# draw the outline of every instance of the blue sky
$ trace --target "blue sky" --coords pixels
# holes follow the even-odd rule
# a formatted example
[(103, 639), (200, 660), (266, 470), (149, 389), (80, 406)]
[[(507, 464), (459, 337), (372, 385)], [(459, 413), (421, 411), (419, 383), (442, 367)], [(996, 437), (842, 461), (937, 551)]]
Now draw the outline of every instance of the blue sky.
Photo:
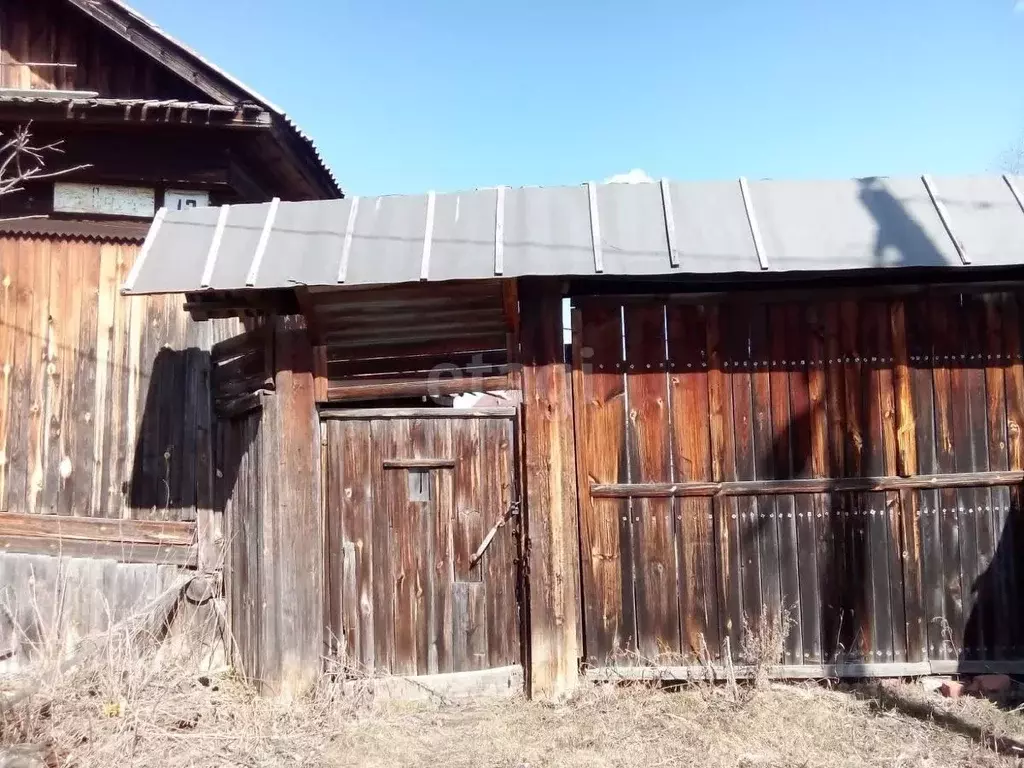
[(613, 3), (594, 0), (495, 2), (393, 2), (389, 0), (129, 0), (138, 10), (285, 109), (316, 140), (348, 193), (361, 195), (453, 190), (494, 185), (572, 184), (641, 168), (655, 177), (699, 179), (747, 176), (754, 178), (815, 178), (886, 174), (987, 172), (996, 168), (1001, 155), (1024, 138), (1024, 13), (1010, 0), (864, 0), (860, 2), (719, 0)]

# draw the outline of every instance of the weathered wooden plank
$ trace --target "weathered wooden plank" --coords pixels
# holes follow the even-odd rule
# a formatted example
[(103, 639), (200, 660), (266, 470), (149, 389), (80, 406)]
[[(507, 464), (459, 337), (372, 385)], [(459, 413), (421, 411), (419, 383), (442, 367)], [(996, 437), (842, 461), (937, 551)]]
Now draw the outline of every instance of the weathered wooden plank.
[(54, 515), (0, 513), (0, 533), (20, 536), (128, 543), (141, 543), (186, 546), (193, 544), (195, 537), (195, 524), (186, 522), (157, 522), (95, 519)]
[[(704, 308), (700, 306), (671, 305), (666, 308), (669, 363), (674, 482), (706, 482), (712, 479), (710, 435), (710, 408), (708, 390), (708, 340)], [(682, 653), (698, 656), (706, 652), (714, 661), (721, 658), (718, 585), (716, 572), (715, 523), (710, 499), (684, 499), (677, 503), (679, 567), (679, 591)]]
[(60, 442), (65, 403), (63, 397), (64, 361), (67, 341), (64, 337), (64, 316), (72, 288), (66, 278), (67, 242), (54, 242), (50, 245), (48, 263), (50, 272), (46, 360), (46, 379), (42, 418), (41, 480), (36, 511), (42, 514), (53, 514), (56, 510), (57, 496), (61, 482), (60, 473), (61, 455)]
[(441, 410), (434, 408), (369, 408), (349, 409), (329, 407), (320, 409), (320, 417), (324, 420), (378, 420), (420, 418), (464, 419), (469, 418), (489, 419), (495, 417), (510, 418), (518, 416), (518, 408), (513, 407), (449, 408)]
[(7, 239), (0, 239), (0, 321), (0, 353), (2, 365), (2, 383), (0, 389), (0, 459), (0, 510), (8, 510), (8, 495), (10, 468), (11, 448), (14, 439), (10, 430), (14, 400), (12, 386), (15, 382), (15, 350), (17, 346), (17, 326), (19, 284), (17, 275), (19, 250), (15, 241)]
[[(955, 313), (959, 301), (951, 302), (948, 297), (935, 297), (929, 303), (933, 346), (932, 363), (936, 468), (941, 472), (952, 472), (958, 469), (954, 456), (954, 444), (960, 433), (954, 431), (954, 409), (957, 401), (952, 392), (952, 358), (958, 353), (958, 346), (950, 326), (956, 321), (950, 315)], [(956, 658), (955, 646), (961, 642), (963, 625), (959, 516), (957, 493), (946, 490), (938, 495), (941, 547), (943, 612), (937, 617), (941, 633), (939, 659)]]
[(72, 421), (76, 422), (73, 444), (69, 443), (72, 469), (64, 492), (70, 491), (70, 513), (76, 515), (96, 516), (100, 511), (92, 508), (93, 488), (96, 481), (95, 449), (96, 435), (95, 425), (97, 401), (95, 397), (98, 373), (97, 348), (99, 331), (100, 275), (102, 266), (99, 250), (94, 247), (81, 251), (81, 277), (77, 287), (82, 294), (81, 312), (72, 406)]
[[(898, 495), (897, 520), (891, 534), (893, 542), (898, 542), (901, 553), (899, 565), (902, 576), (906, 657), (909, 662), (923, 661), (926, 657), (927, 634), (922, 566), (922, 546), (917, 495), (908, 491), (900, 491)], [(894, 299), (890, 304), (890, 326), (892, 349), (896, 444), (896, 471), (902, 476), (910, 476), (918, 473), (916, 409), (915, 404), (916, 369), (921, 363), (911, 358), (919, 356), (911, 344), (911, 332), (908, 326), (906, 302), (902, 299)], [(901, 651), (894, 635), (894, 651)], [(922, 425), (921, 429), (930, 429), (930, 425)]]
[(473, 567), (471, 559), (490, 525), (484, 519), (484, 510), (481, 506), (485, 498), (488, 478), (482, 473), (491, 471), (489, 467), (485, 469), (477, 458), (482, 448), (480, 422), (474, 420), (461, 423), (453, 433), (452, 454), (455, 458), (454, 483), (453, 553), (455, 579), (461, 581), (480, 581), (484, 578), (481, 569)]
[[(592, 481), (614, 482), (626, 479), (628, 470), (625, 446), (625, 393), (622, 359), (621, 311), (618, 305), (594, 301), (581, 306), (574, 315), (574, 395), (578, 449), (581, 458), (579, 481), (582, 490)], [(602, 664), (618, 651), (636, 649), (636, 628), (633, 580), (631, 515), (628, 502), (601, 501), (584, 492), (580, 499), (582, 579), (587, 656), (591, 663)], [(527, 431), (525, 438), (528, 452), (532, 438)], [(548, 397), (558, 397), (561, 393), (553, 390)], [(530, 486), (530, 475), (527, 471), (527, 490)]]
[[(992, 658), (999, 660), (1007, 658), (1013, 642), (1012, 621), (1008, 618), (1013, 614), (1015, 575), (1014, 558), (1006, 553), (1013, 552), (1014, 525), (1010, 521), (1011, 488), (998, 488), (991, 491), (990, 561), (982, 585), (990, 605)], [(987, 428), (989, 469), (998, 471), (1009, 469), (1008, 438), (1008, 412), (1006, 396), (1006, 372), (1002, 360), (1005, 342), (1003, 326), (1005, 314), (1006, 295), (997, 293), (985, 297), (984, 330), (984, 349), (986, 362)]]
[[(778, 333), (773, 326), (770, 330), (771, 314), (767, 305), (755, 304), (751, 307), (749, 344), (751, 363), (751, 427), (754, 456), (753, 470), (755, 479), (772, 479), (776, 476), (774, 423), (776, 418), (773, 408), (784, 403), (784, 411), (780, 415), (783, 422), (787, 421), (789, 409), (788, 394), (783, 390), (780, 397), (773, 399), (771, 388), (772, 356), (775, 350), (772, 337)], [(774, 496), (755, 497), (754, 517), (752, 521), (753, 546), (757, 548), (761, 599), (760, 607), (765, 620), (774, 622), (780, 617), (782, 605), (779, 553), (779, 499)], [(779, 437), (788, 454), (789, 446), (788, 423)]]
[[(563, 337), (563, 302), (559, 284), (547, 281), (520, 283), (523, 420), (523, 470), (527, 529), (525, 551), (530, 582), (528, 599), (529, 625), (530, 694), (536, 697), (559, 697), (576, 687), (582, 649), (577, 631), (580, 601), (579, 573), (593, 573), (592, 550), (585, 550), (582, 569), (580, 559), (580, 534), (577, 524), (576, 449), (571, 402), (583, 400), (582, 389), (577, 389), (575, 398), (570, 397)], [(602, 601), (602, 592), (594, 591), (585, 602)], [(574, 354), (574, 370), (581, 374), (578, 352)], [(581, 539), (587, 542), (594, 542), (593, 530)], [(585, 492), (579, 500), (581, 511), (588, 496)]]
[[(379, 672), (393, 670), (395, 661), (395, 618), (394, 544), (391, 529), (391, 485), (395, 480), (392, 473), (371, 473), (372, 491), (375, 512), (372, 517), (371, 576), (373, 611), (374, 668)], [(379, 466), (384, 456), (390, 456), (398, 448), (394, 430), (396, 422), (370, 422), (369, 466)]]
[(466, 582), (456, 581), (453, 585), (453, 616), (454, 630), (453, 634), (455, 667), (457, 672), (480, 670), (488, 666), (485, 595), (486, 587), (482, 582)]
[(427, 375), (412, 375), (408, 379), (371, 383), (343, 383), (331, 381), (327, 391), (327, 400), (332, 402), (425, 396), (432, 397), (469, 392), (490, 391), (499, 391), (509, 389), (509, 378), (507, 374), (494, 376), (478, 376), (438, 377), (432, 373)]
[[(729, 376), (730, 350), (727, 323), (720, 306), (712, 305), (707, 307), (708, 387), (711, 468), (713, 481), (735, 481), (737, 477), (733, 423), (733, 400)], [(740, 648), (742, 627), (741, 550), (740, 529), (736, 502), (730, 499), (714, 502), (713, 509), (718, 561), (718, 588), (720, 631), (723, 659)]]
[[(626, 440), (628, 475), (631, 482), (654, 482), (672, 480), (668, 382), (666, 366), (666, 337), (664, 307), (659, 304), (625, 306), (624, 319), (626, 380), (629, 417), (626, 423)], [(678, 653), (680, 649), (679, 611), (676, 560), (676, 533), (671, 501), (658, 499), (644, 499), (634, 502), (630, 511), (633, 521), (633, 551), (638, 651), (644, 659), (656, 659), (664, 652)]]
[[(828, 422), (825, 369), (826, 359), (821, 307), (814, 304), (803, 305), (795, 304), (789, 310), (790, 340), (799, 339), (802, 333), (805, 340), (799, 348), (802, 354), (806, 353), (807, 369), (795, 372), (790, 379), (790, 398), (793, 423), (798, 426), (793, 443), (794, 474), (805, 477), (822, 477), (828, 473)], [(824, 516), (829, 508), (827, 499), (816, 494), (809, 499), (796, 498), (798, 548), (801, 560), (800, 582), (801, 622), (805, 663), (819, 663), (823, 662), (822, 639), (822, 617), (827, 608), (822, 587), (826, 585), (832, 563), (823, 561), (826, 526)]]
[[(850, 510), (849, 499), (844, 493), (834, 492), (828, 496), (829, 508), (827, 514), (827, 565), (820, 564), (819, 569), (830, 576), (830, 583), (822, 589), (829, 597), (831, 608), (823, 625), (823, 638), (827, 645), (826, 658), (833, 661), (842, 661), (851, 647), (854, 631), (852, 579), (847, 558), (847, 522)], [(841, 335), (840, 305), (834, 301), (824, 307), (824, 336), (828, 367), (826, 379), (827, 388), (829, 449), (829, 474), (833, 479), (846, 477), (846, 393), (845, 358)]]
[(271, 450), (263, 458), (263, 474), (275, 478), (262, 502), (264, 510), (264, 539), (271, 559), (263, 567), (269, 594), (263, 595), (266, 606), (265, 623), (272, 627), (271, 637), (278, 647), (265, 647), (262, 652), (270, 671), (263, 677), (266, 685), (286, 696), (302, 695), (315, 681), (321, 672), (324, 598), (323, 577), (324, 565), (320, 465), (320, 439), (313, 378), (313, 352), (303, 317), (288, 316), (275, 319), (276, 394), (270, 396), (261, 416), (261, 429)]
[(1019, 485), (1024, 479), (1024, 473), (1014, 470), (1005, 471), (952, 473), (903, 477), (797, 478), (789, 480), (761, 480), (753, 481), (614, 484), (591, 483), (591, 494), (598, 498), (651, 498), (668, 497), (695, 498), (717, 496), (727, 497), (765, 495), (834, 493), (871, 493), (908, 490), (978, 488), (988, 488)]
[[(115, 304), (111, 362), (113, 371), (107, 407), (108, 414), (105, 441), (106, 456), (100, 484), (103, 494), (100, 506), (109, 517), (123, 517), (126, 505), (126, 494), (130, 477), (124, 472), (134, 448), (133, 435), (128, 434), (128, 392), (133, 375), (130, 369), (129, 350), (132, 326), (138, 304), (136, 300), (119, 297)], [(124, 284), (138, 250), (136, 246), (122, 245), (117, 248), (115, 283), (116, 289)], [(209, 550), (201, 539), (201, 568), (209, 568)], [(208, 397), (208, 380), (204, 379), (196, 383), (198, 390)], [(203, 419), (203, 411), (197, 408), (197, 423), (209, 425), (210, 415)], [(62, 377), (66, 378), (69, 367), (65, 350)], [(212, 506), (212, 487), (208, 487), (206, 497), (208, 506)], [(210, 439), (211, 432), (208, 428), (204, 438)], [(207, 465), (207, 473), (212, 473), (212, 467)], [(207, 484), (212, 484), (212, 474)], [(64, 303), (70, 306), (70, 299)]]
[[(889, 594), (887, 509), (885, 495), (878, 493), (862, 494), (859, 518), (864, 537), (863, 547), (865, 571), (864, 631), (864, 656), (873, 662), (887, 660), (887, 653), (892, 654), (892, 633)], [(861, 304), (859, 353), (862, 357), (861, 378), (862, 473), (869, 475), (884, 475), (885, 455), (883, 424), (885, 407), (882, 381), (880, 335), (888, 332), (888, 319), (885, 304), (879, 301), (868, 301)]]
[(45, 537), (0, 533), (0, 552), (48, 555), (60, 557), (81, 557), (114, 560), (123, 563), (151, 563), (191, 567), (195, 567), (197, 560), (197, 547), (179, 545)]
[[(452, 586), (455, 580), (453, 552), (454, 548), (454, 472), (449, 469), (432, 472), (433, 487), (431, 491), (437, 516), (434, 529), (432, 573), (433, 584), (432, 641), (433, 645), (432, 656), (435, 660), (438, 673), (450, 673), (455, 671), (453, 636), (453, 599)], [(459, 423), (446, 420), (435, 425), (433, 450), (436, 455), (453, 455), (453, 432), (460, 428)]]
[[(93, 514), (106, 517), (111, 512), (106, 509), (107, 489), (104, 483), (104, 470), (109, 464), (109, 407), (115, 375), (113, 352), (117, 305), (121, 303), (120, 286), (117, 280), (119, 252), (118, 245), (104, 244), (98, 248), (99, 267), (97, 289), (96, 353), (95, 357), (96, 379), (92, 409), (93, 415), (93, 438), (91, 498), (88, 505)], [(195, 409), (184, 408), (179, 414), (178, 423), (183, 425), (189, 419), (194, 417)], [(183, 323), (187, 318), (180, 312)]]
[[(1002, 359), (1004, 363), (1004, 380), (1006, 395), (1007, 427), (1007, 452), (1009, 468), (1013, 470), (1024, 468), (1024, 367), (1021, 334), (1021, 292), (1004, 294), (1001, 310), (1003, 320)], [(1007, 575), (1013, 578), (1010, 584), (1018, 584), (1021, 573), (1019, 565), (1024, 551), (1024, 533), (1021, 529), (1024, 513), (1020, 488), (1011, 489), (1003, 537), (1006, 543), (1003, 551), (1007, 553), (1004, 559), (1010, 563)], [(1008, 621), (1011, 638), (1008, 653), (1017, 654), (1024, 650), (1024, 613), (1012, 610)]]
[[(791, 478), (804, 471), (809, 459), (810, 437), (806, 372), (807, 340), (798, 305), (772, 304), (769, 309), (771, 421), (773, 478)], [(800, 513), (805, 511), (809, 514), (810, 499), (784, 495), (776, 498), (776, 522), (778, 538), (779, 617), (785, 610), (795, 623), (785, 641), (785, 660), (789, 663), (802, 663), (805, 653), (803, 645), (805, 633), (801, 587), (801, 579), (815, 583), (817, 579), (812, 537), (808, 540), (812, 547), (802, 554), (799, 546), (798, 527), (801, 523)], [(814, 603), (809, 610), (817, 611)]]
[[(423, 618), (419, 610), (416, 559), (415, 550), (422, 545), (423, 519), (418, 503), (409, 498), (409, 478), (406, 472), (388, 472), (384, 476), (385, 502), (390, 524), (392, 569), (394, 602), (394, 659), (389, 671), (394, 674), (410, 675), (417, 673), (417, 620)], [(397, 450), (406, 453), (416, 450), (412, 447), (412, 421), (393, 421), (388, 426)]]
[[(739, 479), (756, 480), (756, 447), (754, 443), (754, 419), (751, 372), (751, 323), (756, 321), (751, 307), (746, 305), (727, 305), (721, 309), (726, 312), (727, 366), (733, 401), (733, 419), (736, 474)], [(758, 513), (757, 500), (750, 497), (739, 497), (736, 501), (740, 550), (740, 575), (743, 619), (754, 626), (762, 614), (761, 566), (758, 544)]]
[(18, 241), (16, 248), (19, 263), (15, 275), (14, 348), (11, 378), (11, 396), (8, 402), (10, 417), (5, 455), (7, 470), (5, 489), (6, 503), (3, 508), (11, 510), (26, 510), (30, 459), (28, 435), (32, 403), (31, 372), (41, 362), (37, 356), (40, 347), (32, 340), (33, 313), (36, 285), (36, 271), (42, 267), (35, 258), (34, 243), (27, 241)]
[[(516, 583), (515, 579), (516, 555), (514, 528), (518, 521), (510, 519), (497, 533), (485, 552), (481, 566), (485, 573), (488, 663), (493, 667), (505, 666), (518, 661)], [(481, 422), (482, 455), (478, 459), (485, 468), (483, 474), (488, 480), (485, 510), (485, 524), (488, 530), (506, 515), (511, 507), (514, 494), (512, 464), (512, 421), (495, 419)]]
[[(985, 320), (987, 296), (964, 294), (961, 299), (963, 324), (962, 348), (960, 365), (965, 368), (970, 416), (970, 451), (972, 471), (987, 471), (989, 467), (988, 402), (985, 364), (986, 334)], [(965, 591), (969, 591), (973, 600), (971, 614), (965, 613), (965, 647), (973, 649), (973, 656), (966, 657), (980, 660), (993, 658), (994, 648), (989, 648), (994, 631), (994, 617), (990, 615), (995, 605), (995, 593), (984, 588), (986, 572), (994, 552), (992, 513), (992, 493), (990, 489), (974, 489), (967, 498), (970, 503), (968, 514), (973, 519), (975, 537), (973, 547), (975, 554), (974, 570), (964, 583)]]

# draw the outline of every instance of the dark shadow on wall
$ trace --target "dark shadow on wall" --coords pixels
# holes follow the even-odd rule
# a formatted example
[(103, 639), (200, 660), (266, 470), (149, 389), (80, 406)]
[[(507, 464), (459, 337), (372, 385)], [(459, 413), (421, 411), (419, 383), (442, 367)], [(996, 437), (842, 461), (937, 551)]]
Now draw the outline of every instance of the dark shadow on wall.
[[(944, 492), (916, 492), (919, 505), (943, 516), (929, 551), (922, 551), (924, 629), (928, 646), (925, 659), (953, 658), (967, 671), (984, 671), (985, 661), (1024, 659), (1024, 619), (1016, 618), (1024, 591), (1024, 532), (1019, 530), (1019, 489), (971, 489)], [(921, 441), (921, 434), (939, 435), (936, 412), (916, 414), (917, 419), (932, 419), (918, 425), (919, 474), (994, 470), (1006, 467), (1005, 438), (988, 434), (990, 414), (985, 390), (1002, 377), (988, 378), (983, 371), (987, 343), (983, 297), (951, 293), (948, 302), (924, 305), (916, 319), (924, 345), (909, 351), (911, 368), (929, 373), (923, 381), (934, 383), (933, 361), (945, 356), (951, 377), (973, 382), (949, 408), (969, 411), (970, 417), (950, 417), (952, 437), (937, 460), (934, 437)], [(826, 470), (832, 478), (888, 475), (895, 461), (892, 447), (873, 443), (881, 433), (867, 428), (866, 419), (880, 409), (871, 399), (870, 380), (875, 365), (868, 363), (870, 342), (858, 314), (871, 303), (859, 300), (851, 310), (856, 332), (842, 334), (829, 351), (826, 329), (817, 315), (805, 324), (827, 358), (861, 358), (856, 364), (845, 362), (838, 377), (825, 377), (829, 391), (820, 404), (791, 414), (787, 429), (773, 436), (773, 456), (758, 458), (757, 479), (791, 479), (812, 476), (811, 429), (816, 420), (843, 425), (839, 440), (842, 456), (830, 453)], [(871, 610), (879, 595), (871, 595), (871, 569), (882, 567), (872, 549), (871, 518), (862, 511), (884, 507), (896, 494), (828, 493), (827, 535), (830, 541), (828, 568), (817, 576), (820, 590), (819, 620), (825, 661), (892, 661), (865, 657), (865, 642), (877, 629)], [(941, 265), (949, 263), (924, 230), (878, 179), (863, 179), (859, 197), (878, 225), (875, 251), (876, 267)], [(743, 546), (757, 549), (759, 537), (769, 534), (765, 517), (759, 517), (759, 525)], [(892, 621), (897, 622), (908, 607), (893, 602)], [(891, 540), (892, 528), (886, 546), (903, 552), (908, 542)], [(1001, 444), (1003, 456), (989, 456), (989, 446)], [(943, 605), (943, 615), (935, 616), (928, 606)], [(851, 410), (860, 428), (850, 429)], [(1007, 421), (1006, 413), (996, 416), (996, 423)], [(903, 631), (894, 628), (897, 644)]]
[(128, 485), (128, 501), (135, 519), (194, 520), (198, 509), (212, 509), (222, 513), (235, 482), (240, 458), (246, 447), (233, 443), (228, 422), (220, 422), (213, 413), (210, 386), (210, 353), (197, 348), (178, 350), (163, 348), (154, 359), (144, 404), (139, 415), (138, 437), (135, 441), (131, 476)]

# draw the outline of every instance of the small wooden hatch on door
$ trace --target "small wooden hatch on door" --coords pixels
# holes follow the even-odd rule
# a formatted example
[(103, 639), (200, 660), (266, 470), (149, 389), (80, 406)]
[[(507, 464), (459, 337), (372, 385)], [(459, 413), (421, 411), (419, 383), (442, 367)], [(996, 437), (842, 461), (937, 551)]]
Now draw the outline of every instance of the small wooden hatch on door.
[(426, 675), (504, 667), (521, 664), (520, 620), (518, 578), (519, 544), (515, 478), (514, 455), (514, 409), (324, 410), (328, 612), (332, 650), (352, 671), (379, 674)]

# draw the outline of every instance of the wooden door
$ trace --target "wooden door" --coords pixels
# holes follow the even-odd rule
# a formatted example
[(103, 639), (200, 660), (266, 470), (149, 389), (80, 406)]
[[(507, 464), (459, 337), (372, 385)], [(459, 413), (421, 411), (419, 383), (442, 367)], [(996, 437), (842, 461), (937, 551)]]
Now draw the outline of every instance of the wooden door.
[(421, 409), (415, 410), (334, 411), (324, 413), (328, 584), (328, 624), (332, 651), (352, 672), (421, 675), (504, 667), (521, 663), (519, 592), (519, 522), (514, 463), (514, 409), (490, 410)]

